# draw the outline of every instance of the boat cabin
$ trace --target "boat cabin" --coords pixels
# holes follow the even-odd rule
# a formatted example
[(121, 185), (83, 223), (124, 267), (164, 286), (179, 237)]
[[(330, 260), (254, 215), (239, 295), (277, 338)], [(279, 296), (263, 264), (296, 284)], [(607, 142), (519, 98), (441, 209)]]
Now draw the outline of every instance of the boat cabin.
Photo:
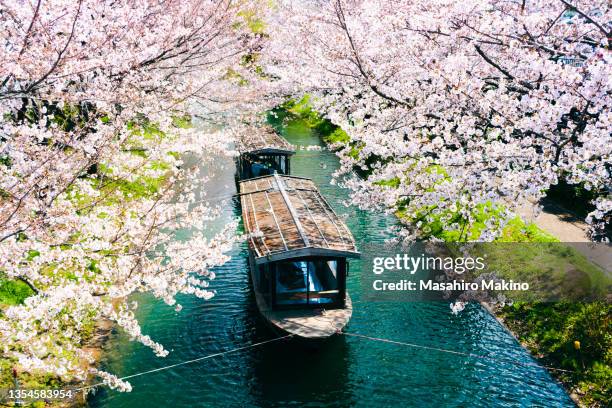
[(299, 177), (274, 174), (239, 182), (243, 218), (249, 241), (251, 275), (259, 310), (270, 323), (285, 332), (296, 334), (302, 337), (317, 338), (327, 337), (335, 333), (347, 323), (353, 310), (346, 289), (346, 280), (348, 269), (348, 259), (360, 257), (353, 236), (345, 224), (335, 213), (319, 192), (312, 180)]
[(286, 141), (283, 137), (279, 136), (271, 126), (263, 126), (261, 127), (250, 127), (248, 131), (241, 135), (237, 141), (237, 149), (240, 155), (237, 161), (237, 176), (239, 180), (243, 180), (251, 178), (274, 174), (276, 172), (280, 174), (290, 174), (290, 156), (295, 153), (293, 146)]

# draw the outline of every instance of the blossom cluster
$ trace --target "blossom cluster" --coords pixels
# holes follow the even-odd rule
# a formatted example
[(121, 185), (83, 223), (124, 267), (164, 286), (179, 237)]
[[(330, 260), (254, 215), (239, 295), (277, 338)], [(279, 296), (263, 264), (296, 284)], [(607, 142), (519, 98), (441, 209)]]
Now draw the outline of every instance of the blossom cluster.
[(332, 1), (284, 2), (270, 15), (271, 41), (266, 50), (266, 68), (277, 80), (278, 92), (295, 95), (309, 93), (316, 108), (347, 132), (351, 141), (340, 150), (342, 183), (351, 190), (352, 204), (395, 212), (399, 210), (410, 223), (411, 236), (429, 234), (423, 229), (438, 221), (447, 229), (457, 231), (465, 239), (478, 217), (486, 219), (486, 225), (471, 239), (492, 240), (499, 235), (517, 207), (543, 198), (550, 187), (562, 181), (590, 190), (596, 198), (596, 210), (589, 215), (594, 240), (601, 237), (611, 218), (610, 180), (612, 81), (610, 66), (611, 13), (608, 1), (524, 0), (410, 1), (336, 0)]
[(207, 282), (215, 276), (211, 269), (227, 261), (237, 223), (231, 222), (212, 235), (203, 229), (220, 212), (216, 205), (207, 201), (202, 186), (213, 174), (204, 174), (183, 159), (189, 152), (204, 161), (230, 152), (226, 131), (190, 126), (190, 117), (227, 122), (234, 112), (252, 112), (255, 90), (248, 86), (249, 77), (258, 77), (243, 59), (260, 48), (261, 37), (248, 25), (258, 9), (257, 1), (114, 1), (82, 0), (44, 2), (0, 1), (0, 205), (0, 279), (25, 282), (33, 293), (20, 304), (3, 308), (0, 318), (2, 358), (10, 359), (19, 371), (44, 371), (68, 380), (97, 375), (110, 385), (128, 391), (129, 385), (100, 370), (87, 368), (91, 357), (81, 349), (95, 322), (107, 318), (162, 357), (169, 352), (140, 330), (129, 295), (137, 292), (148, 293), (179, 310), (175, 296), (188, 293), (207, 300), (214, 295)]

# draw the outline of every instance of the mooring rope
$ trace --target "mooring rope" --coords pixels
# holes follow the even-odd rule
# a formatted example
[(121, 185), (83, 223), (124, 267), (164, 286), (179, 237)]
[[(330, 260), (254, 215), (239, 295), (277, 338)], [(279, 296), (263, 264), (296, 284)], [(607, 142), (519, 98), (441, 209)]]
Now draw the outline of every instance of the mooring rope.
[[(295, 336), (291, 334), (284, 336), (275, 338), (228, 350), (208, 355), (185, 361), (149, 370), (133, 374), (118, 378), (120, 380), (124, 380), (144, 375), (166, 370), (180, 366), (227, 354), (260, 346), (292, 337)], [(103, 382), (98, 383), (75, 389), (74, 391), (81, 391), (106, 384)]]
[[(429, 346), (376, 337), (355, 333), (338, 331), (337, 334), (358, 338), (421, 349), (463, 356), (491, 361), (498, 363), (507, 363), (519, 366), (525, 366), (536, 367), (554, 371), (573, 373), (576, 371), (547, 366), (534, 362), (524, 362), (491, 356), (483, 355), (455, 350)], [(223, 355), (261, 346), (270, 343), (294, 337), (296, 336), (292, 334), (275, 338), (232, 349), (208, 355), (185, 361), (125, 376), (119, 378), (119, 380), (125, 380), (157, 372), (166, 370)], [(98, 383), (75, 389), (74, 391), (81, 391), (105, 385), (104, 381)], [(321, 329), (319, 329), (297, 323), (300, 325), (316, 331)]]
[[(497, 362), (503, 362), (519, 366), (526, 366), (543, 368), (553, 371), (573, 373), (576, 371), (547, 366), (536, 362), (524, 362), (503, 358), (488, 355), (484, 355), (461, 351), (430, 346), (393, 340), (365, 335), (357, 333), (345, 332), (337, 329), (336, 334), (360, 338), (392, 344), (433, 351), (487, 360)], [(327, 334), (328, 332), (324, 330), (292, 321), (291, 324), (298, 325), (314, 331), (319, 331)]]
[(339, 334), (376, 341), (422, 349), (452, 354), (465, 356), (473, 358), (484, 359), (491, 361), (498, 362), (496, 363), (503, 362), (513, 364), (519, 366), (530, 366), (543, 368), (554, 371), (573, 373), (576, 371), (547, 366), (546, 366), (536, 362), (524, 362), (501, 358), (493, 356), (481, 355), (472, 353), (423, 345), (412, 343), (402, 342), (393, 340), (369, 336), (356, 333), (340, 332)]

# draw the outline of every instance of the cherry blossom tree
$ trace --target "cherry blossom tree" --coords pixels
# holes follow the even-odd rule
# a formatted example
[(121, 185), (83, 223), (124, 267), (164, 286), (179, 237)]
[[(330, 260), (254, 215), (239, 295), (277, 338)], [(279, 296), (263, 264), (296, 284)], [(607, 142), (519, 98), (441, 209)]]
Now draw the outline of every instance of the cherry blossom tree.
[[(202, 119), (228, 122), (232, 112), (252, 112), (258, 76), (248, 58), (259, 50), (263, 36), (253, 27), (260, 4), (251, 0), (73, 1), (0, 1), (0, 238), (0, 278), (25, 282), (33, 293), (21, 305), (5, 308), (0, 314), (0, 340), (2, 357), (14, 361), (19, 370), (51, 372), (67, 380), (84, 379), (93, 371), (110, 385), (127, 391), (131, 387), (108, 372), (83, 368), (91, 356), (81, 350), (85, 325), (100, 319), (110, 319), (136, 340), (152, 348), (157, 355), (164, 356), (169, 352), (142, 332), (133, 312), (136, 306), (128, 297), (135, 292), (147, 292), (180, 310), (175, 300), (176, 294), (191, 294), (208, 300), (215, 293), (207, 287), (214, 276), (210, 269), (225, 262), (234, 238), (235, 222), (225, 226), (211, 239), (202, 229), (219, 212), (198, 189), (206, 180), (197, 176), (197, 169), (184, 165), (183, 153), (194, 152), (204, 158), (231, 153), (225, 130), (204, 134), (188, 124), (194, 110)], [(177, 230), (188, 231), (189, 238), (177, 239)]]
[[(537, 203), (551, 186), (562, 180), (594, 192), (594, 210), (587, 218), (594, 239), (602, 239), (612, 214), (610, 191), (610, 156), (612, 148), (610, 44), (612, 15), (607, 1), (532, 0), (404, 1), (285, 1), (269, 16), (272, 40), (266, 50), (266, 68), (277, 80), (278, 92), (293, 95), (310, 94), (315, 107), (347, 132), (351, 140), (339, 146), (342, 165), (338, 178), (351, 190), (352, 203), (361, 207), (398, 211), (410, 222), (405, 233), (410, 237), (431, 235), (430, 226), (437, 222), (463, 239), (491, 240), (498, 236), (518, 205), (528, 202)], [(468, 233), (477, 220), (486, 219), (486, 227), (474, 234)]]

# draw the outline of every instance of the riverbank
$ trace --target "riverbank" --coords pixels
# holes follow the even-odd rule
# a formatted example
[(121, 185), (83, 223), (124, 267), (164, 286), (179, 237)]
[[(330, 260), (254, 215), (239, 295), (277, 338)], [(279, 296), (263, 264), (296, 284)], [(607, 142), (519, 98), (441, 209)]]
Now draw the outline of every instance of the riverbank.
[[(551, 370), (551, 374), (563, 384), (568, 393), (582, 406), (597, 407), (610, 406), (610, 386), (612, 379), (612, 336), (609, 328), (612, 311), (606, 302), (596, 303), (520, 303), (490, 310), (507, 327), (521, 345), (545, 365), (572, 370), (571, 374)], [(312, 110), (307, 96), (301, 100), (289, 102), (280, 108), (284, 112), (274, 112), (292, 118), (298, 118), (318, 132), (329, 146), (350, 144), (350, 139), (344, 131), (323, 118)], [(517, 217), (505, 230), (501, 239), (505, 242), (553, 242), (561, 240), (535, 223), (526, 223)], [(452, 240), (449, 236), (440, 235), (439, 239)], [(352, 146), (355, 153), (360, 146)], [(543, 217), (550, 223), (550, 217)]]
[(612, 306), (604, 302), (587, 303), (567, 302), (557, 303), (518, 303), (511, 306), (493, 307), (492, 311), (526, 349), (542, 364), (570, 371), (568, 372), (551, 370), (551, 374), (562, 383), (574, 401), (581, 407), (608, 407), (612, 401), (610, 397), (610, 387), (612, 383), (612, 373), (610, 357), (610, 317), (612, 313)]

